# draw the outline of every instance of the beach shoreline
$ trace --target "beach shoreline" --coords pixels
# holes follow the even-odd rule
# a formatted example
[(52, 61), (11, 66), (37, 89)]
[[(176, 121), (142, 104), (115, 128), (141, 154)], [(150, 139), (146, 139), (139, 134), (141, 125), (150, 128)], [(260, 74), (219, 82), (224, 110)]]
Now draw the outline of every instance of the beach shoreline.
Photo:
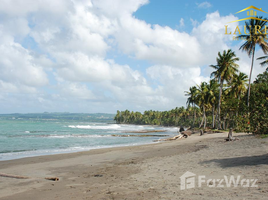
[[(117, 147), (101, 149), (95, 149), (90, 151), (33, 157), (4, 161), (0, 161), (0, 173), (11, 174), (28, 177), (28, 179), (20, 179), (5, 177), (1, 177), (0, 188), (1, 192), (0, 199), (92, 199), (176, 199), (180, 198), (189, 199), (224, 199), (224, 194), (236, 199), (265, 199), (268, 192), (268, 171), (266, 168), (268, 163), (267, 154), (267, 149), (268, 139), (259, 139), (244, 133), (237, 133), (233, 134), (240, 139), (233, 142), (225, 142), (223, 139), (227, 137), (227, 133), (220, 133), (218, 134), (208, 134), (201, 136), (196, 134), (186, 139), (134, 146)], [(246, 178), (253, 178), (258, 179), (259, 188), (246, 188), (242, 187), (228, 188), (211, 188), (207, 186), (185, 190), (180, 190), (180, 176), (188, 171), (200, 175), (217, 178), (226, 175), (240, 175)], [(46, 180), (45, 177), (58, 177), (60, 181), (54, 181)], [(239, 164), (235, 162), (238, 158), (242, 159)], [(229, 165), (223, 164), (225, 159)]]

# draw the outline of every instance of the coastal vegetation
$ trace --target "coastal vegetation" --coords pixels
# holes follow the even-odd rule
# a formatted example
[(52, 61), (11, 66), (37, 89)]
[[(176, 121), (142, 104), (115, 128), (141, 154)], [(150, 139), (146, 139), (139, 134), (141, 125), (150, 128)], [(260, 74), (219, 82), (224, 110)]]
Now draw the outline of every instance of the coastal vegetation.
[[(267, 34), (266, 30), (267, 18), (265, 18), (262, 20), (258, 20), (257, 18), (262, 19), (262, 17), (261, 16), (256, 18), (245, 22), (245, 25), (246, 29), (249, 33), (250, 34), (237, 36), (237, 39), (244, 38), (246, 39), (245, 43), (240, 47), (240, 50), (245, 51), (246, 51), (249, 56), (251, 56), (252, 60), (251, 65), (249, 78), (248, 91), (247, 102), (247, 106), (249, 106), (250, 100), (249, 102), (250, 97), (251, 85), (251, 79), (254, 61), (256, 46), (259, 46), (262, 50), (264, 54), (268, 54), (268, 46), (266, 41), (267, 39)], [(251, 27), (258, 27), (260, 31), (257, 31), (253, 28)], [(264, 59), (268, 56), (263, 56), (265, 57), (261, 57), (258, 59)], [(266, 63), (268, 61), (265, 61), (261, 63), (262, 65)]]
[[(211, 74), (211, 80), (207, 82), (202, 82), (198, 85), (190, 87), (189, 91), (185, 91), (185, 96), (187, 96), (186, 108), (182, 107), (177, 108), (167, 111), (158, 111), (148, 110), (143, 113), (126, 110), (124, 111), (118, 111), (114, 119), (117, 123), (130, 124), (141, 124), (171, 126), (187, 126), (196, 127), (204, 129), (209, 128), (221, 130), (232, 128), (238, 131), (251, 132), (255, 134), (268, 134), (268, 68), (262, 73), (258, 75), (255, 81), (251, 84), (251, 80), (255, 51), (257, 46), (262, 50), (265, 55), (257, 59), (262, 61), (260, 66), (264, 66), (268, 64), (268, 45), (265, 30), (266, 21), (252, 19), (245, 24), (246, 28), (250, 34), (246, 35), (241, 35), (237, 38), (246, 38), (245, 43), (239, 48), (243, 51), (246, 51), (252, 58), (250, 73), (249, 77), (239, 70), (239, 66), (237, 63), (239, 60), (234, 51), (230, 49), (219, 52), (215, 65), (210, 65), (214, 70)], [(256, 26), (261, 26), (257, 33), (250, 28)]]
[[(268, 67), (266, 71), (258, 75), (255, 81), (251, 85), (252, 91), (250, 101), (250, 107), (247, 106), (247, 86), (248, 76), (243, 73), (238, 71), (232, 75), (232, 79), (222, 85), (222, 95), (220, 95), (220, 85), (215, 78), (210, 80), (209, 82), (203, 82), (199, 85), (191, 87), (185, 93), (187, 97), (187, 107), (177, 107), (174, 109), (167, 111), (158, 111), (148, 110), (143, 113), (139, 112), (135, 112), (127, 110), (123, 111), (118, 111), (114, 118), (115, 122), (121, 124), (161, 125), (164, 126), (186, 126), (197, 127), (205, 129), (207, 127), (224, 129), (233, 128), (238, 131), (251, 132), (258, 134), (268, 134)], [(215, 109), (220, 105), (221, 109)], [(218, 119), (217, 124), (215, 123), (215, 119)], [(219, 98), (222, 101), (219, 103)]]

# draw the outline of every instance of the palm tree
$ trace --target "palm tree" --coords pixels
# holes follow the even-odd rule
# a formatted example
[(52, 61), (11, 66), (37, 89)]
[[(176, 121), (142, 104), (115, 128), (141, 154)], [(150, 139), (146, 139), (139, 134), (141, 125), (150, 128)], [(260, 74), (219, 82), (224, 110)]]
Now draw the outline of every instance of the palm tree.
[(195, 109), (197, 89), (196, 86), (192, 86), (194, 87), (190, 87), (189, 92), (187, 91), (184, 92), (186, 93), (185, 96), (189, 96), (186, 103), (188, 107), (189, 105), (190, 107), (191, 103), (194, 111), (193, 122), (192, 127), (193, 127), (195, 123), (196, 111)]
[(141, 124), (142, 122), (142, 114), (139, 112), (135, 112), (135, 124)]
[(209, 104), (211, 105), (212, 109), (212, 126), (214, 129), (215, 125), (215, 107), (217, 99), (218, 92), (218, 88), (219, 86), (216, 80), (215, 79), (211, 79), (207, 87), (208, 89), (208, 96)]
[(210, 65), (211, 67), (215, 69), (215, 71), (211, 73), (211, 77), (214, 77), (220, 84), (219, 98), (218, 107), (218, 129), (221, 129), (221, 127), (220, 112), (221, 98), (223, 86), (224, 81), (230, 82), (232, 80), (233, 76), (239, 70), (236, 68), (240, 67), (235, 63), (240, 60), (239, 59), (234, 52), (230, 49), (228, 51), (224, 50), (222, 56), (220, 52), (218, 52), (218, 56), (216, 60), (217, 60), (217, 65)]
[(121, 119), (121, 113), (118, 109), (117, 112), (117, 113), (114, 118), (114, 120), (117, 122), (115, 123), (119, 123), (120, 125)]
[(199, 129), (202, 125), (203, 123), (203, 127), (205, 130), (206, 126), (206, 108), (208, 105), (208, 86), (207, 88), (208, 84), (205, 82), (201, 82), (201, 83), (198, 87), (197, 86), (196, 97), (198, 104), (199, 107), (202, 108), (203, 112), (203, 116), (202, 121), (199, 127)]
[(239, 110), (241, 104), (240, 99), (246, 94), (247, 88), (248, 76), (245, 74), (241, 72), (238, 73), (240, 74), (234, 74), (234, 76), (229, 88), (228, 89), (227, 93), (229, 104), (230, 107), (234, 107), (234, 108), (236, 111), (235, 116), (238, 116)]
[(124, 124), (129, 122), (130, 111), (128, 110), (124, 110), (126, 111), (122, 111), (121, 114), (123, 118), (123, 122)]
[(261, 62), (260, 65), (263, 66), (267, 64), (268, 64), (268, 56), (265, 56), (257, 58), (257, 60), (264, 60), (265, 58), (265, 61)]
[[(241, 35), (237, 37), (238, 39), (242, 38), (246, 38), (246, 41), (239, 49), (248, 53), (248, 55), (252, 57), (252, 61), (251, 66), (249, 78), (248, 91), (247, 104), (249, 108), (250, 89), (250, 85), (252, 73), (253, 68), (255, 51), (256, 45), (258, 45), (263, 51), (266, 55), (268, 52), (268, 45), (266, 41), (265, 42), (266, 38), (265, 30), (266, 30), (265, 26), (267, 22), (262, 20), (262, 17), (256, 17), (260, 19), (261, 20), (253, 19), (252, 19), (247, 22), (246, 20), (245, 24), (246, 28), (249, 33), (249, 35)], [(256, 32), (255, 27), (259, 27), (259, 31), (257, 31)], [(267, 20), (267, 18), (264, 18), (264, 20)]]
[(246, 91), (246, 84), (247, 86), (246, 82), (248, 81), (248, 76), (244, 73), (243, 72), (239, 72), (239, 74), (234, 74), (234, 75), (231, 85), (231, 93), (234, 97), (238, 98), (239, 101), (241, 97)]

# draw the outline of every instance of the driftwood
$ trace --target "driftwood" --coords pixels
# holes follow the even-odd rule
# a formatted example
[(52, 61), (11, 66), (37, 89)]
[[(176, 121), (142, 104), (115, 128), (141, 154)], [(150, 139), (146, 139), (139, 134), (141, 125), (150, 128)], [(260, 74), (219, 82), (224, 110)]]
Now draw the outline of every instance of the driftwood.
[(54, 181), (59, 181), (59, 178), (57, 177), (47, 177), (44, 179)]
[(180, 139), (184, 137), (185, 138), (189, 137), (190, 135), (191, 137), (192, 131), (189, 130), (187, 131), (180, 132), (182, 133), (171, 138), (159, 140), (162, 141), (167, 141)]
[(188, 128), (187, 130), (182, 132), (182, 133), (186, 133), (189, 137), (190, 135), (189, 134), (191, 134), (191, 135), (194, 134), (199, 133), (199, 129), (192, 128)]
[(163, 139), (157, 141), (168, 141), (180, 139), (185, 135), (182, 134), (178, 134), (180, 135), (177, 135), (171, 138)]
[(28, 179), (31, 177), (21, 176), (8, 174), (0, 173), (0, 177), (14, 178), (17, 179)]
[(232, 141), (239, 140), (237, 138), (233, 137), (232, 132), (232, 128), (230, 128), (227, 139), (224, 140), (228, 141)]
[(183, 131), (182, 133), (184, 138), (185, 137), (186, 138), (192, 135), (192, 131), (190, 130), (186, 130), (188, 131)]
[(220, 133), (225, 133), (223, 131), (217, 130), (213, 130), (209, 128), (205, 128), (207, 129), (201, 129), (199, 130), (200, 134), (200, 136), (204, 135), (205, 134)]
[[(14, 178), (17, 179), (29, 179), (32, 177), (23, 176), (8, 174), (0, 173), (0, 177)], [(45, 177), (46, 180), (57, 181), (59, 181), (59, 178), (57, 177)]]
[(176, 136), (170, 139), (174, 140), (179, 139), (180, 139), (185, 135), (181, 134)]

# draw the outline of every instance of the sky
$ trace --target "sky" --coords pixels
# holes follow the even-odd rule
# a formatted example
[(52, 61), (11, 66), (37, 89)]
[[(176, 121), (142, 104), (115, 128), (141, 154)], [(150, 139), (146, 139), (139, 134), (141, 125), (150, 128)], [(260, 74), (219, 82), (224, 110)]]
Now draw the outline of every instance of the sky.
[[(225, 35), (225, 25), (228, 25), (228, 31), (234, 32), (236, 25), (243, 26), (244, 22), (227, 23), (246, 17), (245, 13), (234, 14), (252, 5), (268, 12), (268, 1), (207, 1), (197, 0), (193, 1), (183, 0), (71, 0), (0, 0), (0, 113), (72, 112), (77, 113), (116, 113), (116, 110), (130, 110), (143, 112), (145, 110), (158, 110), (163, 111), (186, 105), (186, 99), (185, 92), (192, 86), (199, 84), (203, 81), (208, 81), (213, 70), (209, 65), (215, 65), (218, 52), (222, 52), (231, 48), (240, 59), (238, 63), (242, 72), (249, 74), (251, 61), (247, 54), (238, 50), (244, 41), (232, 41), (233, 35)], [(259, 65), (259, 61), (255, 61), (252, 80), (256, 78), (257, 74), (264, 72), (265, 68)], [(256, 57), (263, 56), (262, 50), (257, 49)], [(260, 13), (264, 17), (268, 17), (267, 13)]]

